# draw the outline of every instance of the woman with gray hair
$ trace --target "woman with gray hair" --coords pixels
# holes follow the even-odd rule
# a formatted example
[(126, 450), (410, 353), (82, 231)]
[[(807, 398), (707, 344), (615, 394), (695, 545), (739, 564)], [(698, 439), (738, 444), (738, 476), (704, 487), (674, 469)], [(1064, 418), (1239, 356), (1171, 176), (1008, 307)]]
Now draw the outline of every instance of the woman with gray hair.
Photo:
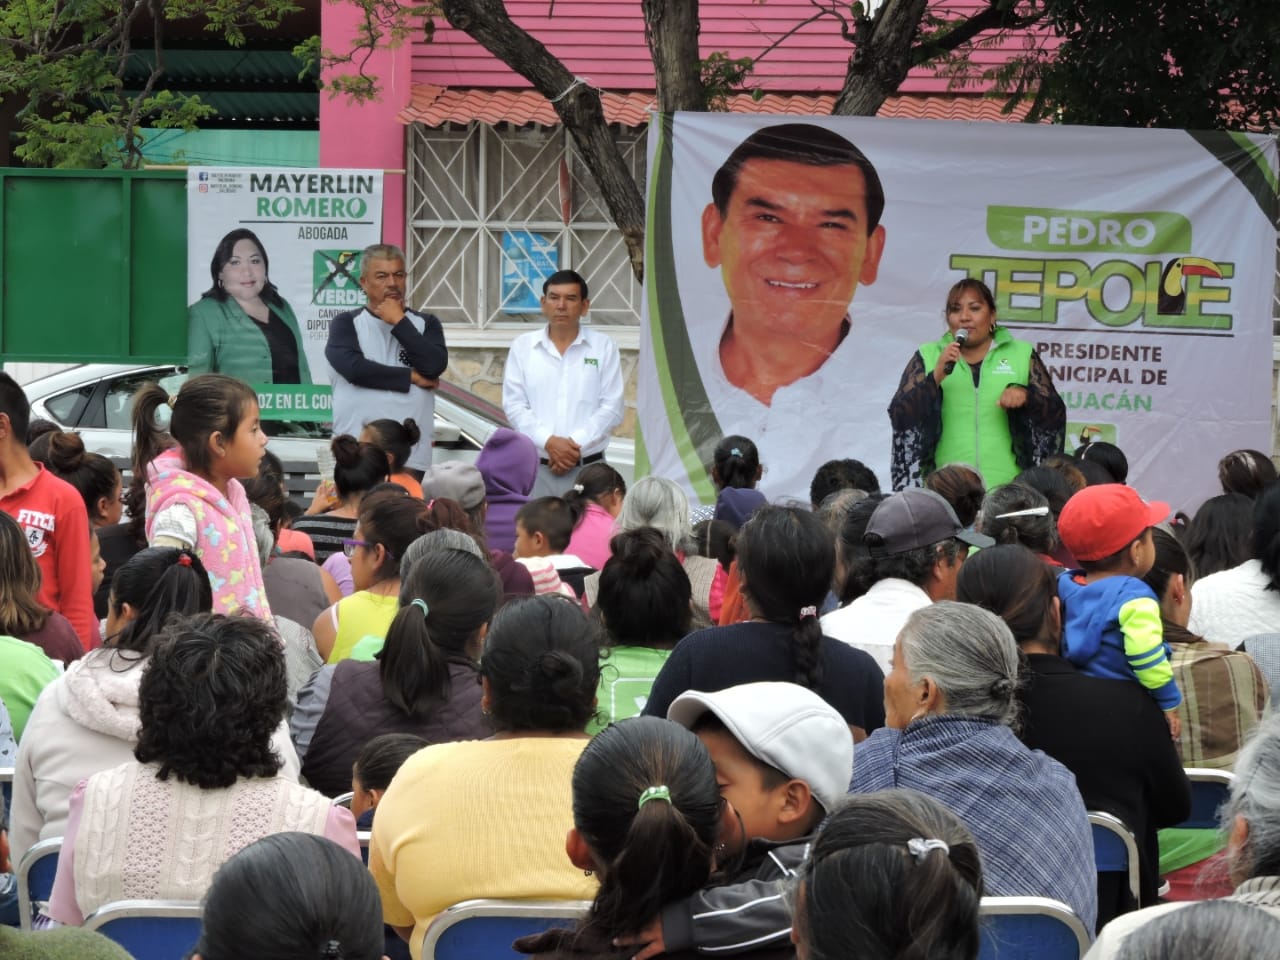
[(895, 644), (891, 673), (884, 679), (886, 724), (857, 748), (850, 793), (900, 788), (915, 789), (939, 801), (961, 819), (973, 833), (981, 853), (987, 894), (1049, 897), (1066, 903), (1092, 931), (1097, 913), (1096, 873), (1090, 824), (1073, 775), (1058, 762), (1021, 744), (1011, 728), (1017, 716), (1018, 650), (1011, 631), (1001, 618), (976, 606), (942, 600), (912, 613)]
[(997, 487), (987, 492), (975, 522), (975, 528), (995, 540), (999, 544), (1022, 544), (1051, 566), (1062, 566), (1051, 554), (1058, 542), (1056, 523), (1047, 498), (1039, 491), (1029, 486), (1015, 482)]
[[(715, 558), (695, 556), (695, 544), (689, 519), (690, 513), (688, 498), (680, 486), (667, 478), (649, 476), (641, 479), (629, 488), (616, 521), (615, 535), (643, 527), (654, 528), (660, 532), (681, 563), (691, 583), (693, 615), (690, 629), (697, 630), (718, 624), (728, 575)], [(599, 572), (586, 576), (584, 595), (588, 606), (594, 607), (599, 586)]]
[[(1229, 799), (1220, 816), (1227, 831), (1227, 865), (1235, 891), (1225, 899), (1263, 910), (1280, 919), (1280, 715), (1273, 714), (1259, 725), (1238, 758)], [(1122, 955), (1126, 938), (1144, 924), (1171, 911), (1183, 909), (1185, 901), (1154, 906), (1119, 917), (1104, 928), (1088, 956), (1089, 960), (1108, 960)]]

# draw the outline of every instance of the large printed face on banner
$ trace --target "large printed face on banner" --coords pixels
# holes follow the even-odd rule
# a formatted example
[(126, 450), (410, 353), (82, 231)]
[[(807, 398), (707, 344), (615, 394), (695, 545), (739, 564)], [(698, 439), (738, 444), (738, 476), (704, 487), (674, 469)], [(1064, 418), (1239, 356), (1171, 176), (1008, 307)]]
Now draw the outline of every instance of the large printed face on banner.
[(701, 218), (704, 254), (708, 267), (720, 267), (732, 307), (732, 323), (737, 332), (746, 327), (767, 334), (834, 341), (858, 284), (873, 284), (884, 244), (884, 228), (868, 228), (865, 180), (856, 166), (820, 167), (777, 160), (750, 160), (743, 164), (724, 212), (709, 202)]
[(324, 357), (330, 318), (341, 312), (361, 308), (366, 300), (358, 279), (359, 250), (381, 240), (381, 172), (255, 168), (191, 168), (188, 177), (188, 366), (193, 373), (220, 372), (245, 380), (258, 391), (263, 420), (282, 420), (314, 425), (332, 420), (328, 365)]
[[(889, 407), (922, 382), (923, 357), (935, 358), (960, 326), (973, 336), (959, 370), (974, 403), (946, 407), (942, 434), (967, 442), (972, 463), (1000, 482), (1016, 473), (1018, 450), (1007, 450), (1000, 465), (981, 439), (1010, 414), (998, 404), (1005, 385), (1019, 385), (1036, 359), (1066, 406), (1067, 453), (1082, 433), (1116, 442), (1129, 456), (1131, 483), (1143, 494), (1191, 511), (1216, 491), (1215, 464), (1232, 448), (1270, 449), (1271, 294), (1274, 281), (1276, 143), (1262, 136), (856, 118), (676, 114), (657, 117), (651, 127), (645, 306), (638, 386), (641, 468), (678, 480), (702, 503), (715, 499), (708, 466), (715, 443), (730, 432), (751, 437), (761, 450), (766, 496), (807, 500), (812, 475), (829, 459), (861, 459), (889, 488), (891, 455), (923, 461), (929, 406), (911, 406), (911, 430), (890, 421)], [(965, 278), (986, 283), (995, 301), (948, 314), (953, 286)], [(969, 360), (981, 368), (974, 387)]]

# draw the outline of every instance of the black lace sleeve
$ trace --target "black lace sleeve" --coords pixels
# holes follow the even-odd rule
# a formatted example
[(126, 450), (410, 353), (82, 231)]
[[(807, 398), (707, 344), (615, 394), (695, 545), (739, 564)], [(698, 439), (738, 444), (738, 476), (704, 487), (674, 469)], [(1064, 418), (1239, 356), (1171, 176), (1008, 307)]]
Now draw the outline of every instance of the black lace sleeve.
[(1027, 392), (1027, 403), (1021, 408), (1010, 412), (1009, 420), (1015, 455), (1019, 468), (1024, 469), (1039, 463), (1048, 456), (1064, 451), (1066, 415), (1065, 405), (1054, 384), (1051, 375), (1035, 351), (1031, 353)]
[(918, 350), (908, 363), (888, 410), (892, 430), (891, 479), (893, 491), (919, 485), (923, 474), (932, 469), (934, 453), (941, 436), (942, 389), (926, 366)]

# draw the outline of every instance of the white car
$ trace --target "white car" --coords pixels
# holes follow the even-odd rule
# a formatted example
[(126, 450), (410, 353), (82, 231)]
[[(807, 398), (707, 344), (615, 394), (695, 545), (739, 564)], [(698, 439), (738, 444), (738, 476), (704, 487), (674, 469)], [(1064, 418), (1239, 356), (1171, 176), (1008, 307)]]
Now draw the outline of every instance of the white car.
[[(126, 464), (130, 460), (133, 443), (131, 420), (133, 395), (145, 383), (156, 382), (170, 394), (175, 394), (189, 375), (182, 365), (84, 364), (25, 384), (24, 389), (31, 405), (31, 419), (43, 418), (80, 433), (87, 448)], [(442, 380), (436, 396), (433, 459), (474, 461), (483, 444), (497, 428), (511, 426), (500, 408), (476, 395)], [(318, 478), (317, 457), (327, 452), (331, 431), (330, 423), (263, 420), (263, 428), (271, 438), (268, 449), (281, 459), (291, 477), (305, 477), (313, 482)], [(630, 484), (634, 473), (634, 442), (628, 439), (612, 438), (605, 456)]]

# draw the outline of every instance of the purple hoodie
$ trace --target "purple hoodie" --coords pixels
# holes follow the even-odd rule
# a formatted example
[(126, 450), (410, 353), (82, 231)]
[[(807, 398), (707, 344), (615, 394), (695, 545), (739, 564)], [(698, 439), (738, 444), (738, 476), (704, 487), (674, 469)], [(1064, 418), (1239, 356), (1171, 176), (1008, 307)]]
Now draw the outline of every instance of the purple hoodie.
[(527, 501), (536, 480), (539, 461), (538, 452), (532, 440), (519, 432), (505, 428), (498, 428), (490, 437), (480, 452), (475, 464), (484, 478), (487, 504), (485, 531), (488, 546), (492, 549), (510, 552), (515, 548), (515, 515)]

